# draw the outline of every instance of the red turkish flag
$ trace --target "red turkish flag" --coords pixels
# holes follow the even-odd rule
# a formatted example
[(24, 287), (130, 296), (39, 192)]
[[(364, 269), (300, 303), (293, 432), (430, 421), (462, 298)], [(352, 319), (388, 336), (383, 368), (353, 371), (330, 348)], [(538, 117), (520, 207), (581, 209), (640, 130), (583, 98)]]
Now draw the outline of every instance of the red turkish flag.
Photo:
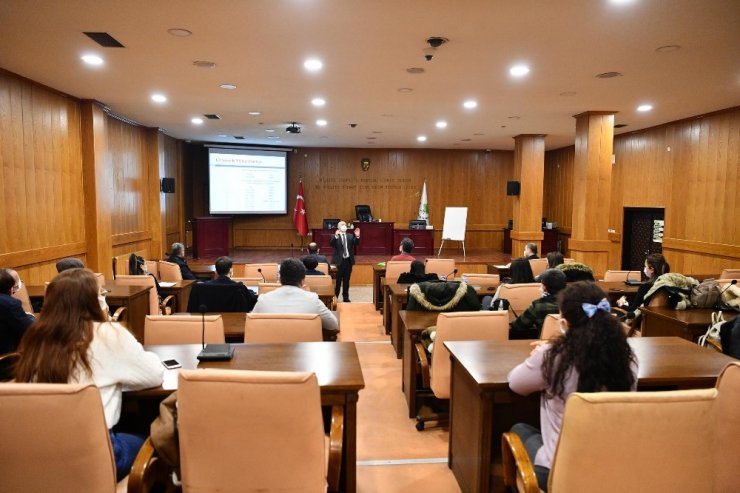
[(294, 214), (293, 223), (299, 234), (304, 237), (308, 235), (308, 224), (303, 193), (303, 189), (302, 180), (299, 181), (296, 199), (296, 204), (294, 210)]

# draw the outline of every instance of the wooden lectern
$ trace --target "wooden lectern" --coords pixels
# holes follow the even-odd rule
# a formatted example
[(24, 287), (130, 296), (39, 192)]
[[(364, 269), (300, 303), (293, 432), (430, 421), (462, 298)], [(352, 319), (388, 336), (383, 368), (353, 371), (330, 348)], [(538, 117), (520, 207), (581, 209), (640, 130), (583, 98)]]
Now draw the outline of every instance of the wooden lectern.
[(193, 257), (195, 258), (224, 256), (229, 254), (229, 235), (231, 227), (231, 218), (215, 217), (203, 217), (196, 218), (191, 221), (193, 233)]

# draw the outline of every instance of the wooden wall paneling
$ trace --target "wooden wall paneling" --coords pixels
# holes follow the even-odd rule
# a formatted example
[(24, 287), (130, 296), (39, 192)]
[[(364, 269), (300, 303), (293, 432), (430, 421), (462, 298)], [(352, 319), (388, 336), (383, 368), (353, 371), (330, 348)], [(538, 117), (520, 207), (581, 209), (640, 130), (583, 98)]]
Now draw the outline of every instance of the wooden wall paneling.
[(520, 195), (513, 197), (513, 229), (511, 233), (512, 245), (512, 253), (522, 251), (527, 243), (534, 242), (541, 248), (541, 241), (544, 236), (541, 230), (542, 226), (543, 208), (544, 166), (544, 135), (517, 135), (515, 139), (514, 164), (514, 176), (520, 183)]
[[(185, 238), (184, 231), (185, 227), (183, 181), (182, 150), (180, 141), (162, 134), (164, 170), (162, 176), (175, 178), (176, 190), (174, 194), (164, 194), (165, 227), (163, 244), (160, 249), (159, 255), (170, 249), (170, 245), (175, 242), (183, 242)], [(152, 255), (156, 254), (158, 250), (153, 250)]]
[(147, 172), (146, 189), (143, 194), (147, 196), (148, 210), (144, 211), (149, 220), (147, 224), (150, 234), (150, 249), (154, 252), (162, 252), (166, 233), (166, 195), (161, 191), (160, 180), (165, 174), (165, 150), (164, 135), (156, 128), (144, 129), (147, 153), (146, 158)]

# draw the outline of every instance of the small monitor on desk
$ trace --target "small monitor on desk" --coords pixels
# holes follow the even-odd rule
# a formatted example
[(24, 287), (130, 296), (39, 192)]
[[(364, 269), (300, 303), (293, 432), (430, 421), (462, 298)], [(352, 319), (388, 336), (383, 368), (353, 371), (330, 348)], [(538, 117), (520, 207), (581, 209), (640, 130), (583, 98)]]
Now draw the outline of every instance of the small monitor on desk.
[(323, 229), (327, 229), (332, 230), (336, 229), (338, 224), (341, 220), (339, 219), (323, 219)]
[(409, 223), (409, 229), (415, 230), (420, 229), (426, 229), (426, 224), (427, 226), (426, 220), (411, 220)]

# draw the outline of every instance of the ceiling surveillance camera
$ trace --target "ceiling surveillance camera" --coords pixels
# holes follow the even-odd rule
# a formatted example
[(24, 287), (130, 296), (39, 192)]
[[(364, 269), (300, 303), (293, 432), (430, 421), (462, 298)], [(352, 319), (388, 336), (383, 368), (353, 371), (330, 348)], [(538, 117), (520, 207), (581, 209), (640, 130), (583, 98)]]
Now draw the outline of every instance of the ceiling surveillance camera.
[(358, 124), (356, 123), (351, 123), (348, 125), (352, 128), (356, 128)]
[(433, 58), (436, 52), (436, 48), (425, 48), (423, 51), (425, 60), (430, 62)]
[(434, 37), (431, 37), (426, 40), (429, 45), (433, 48), (437, 48), (449, 41), (447, 38), (436, 36), (432, 36)]

